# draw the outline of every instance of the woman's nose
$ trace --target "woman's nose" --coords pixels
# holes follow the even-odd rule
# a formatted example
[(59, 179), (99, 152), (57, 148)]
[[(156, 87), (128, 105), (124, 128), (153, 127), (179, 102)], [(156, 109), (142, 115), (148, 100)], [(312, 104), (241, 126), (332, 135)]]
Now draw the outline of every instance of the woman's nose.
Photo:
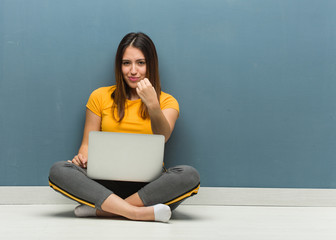
[(131, 69), (131, 74), (136, 74), (137, 72), (136, 65), (134, 64), (132, 64)]

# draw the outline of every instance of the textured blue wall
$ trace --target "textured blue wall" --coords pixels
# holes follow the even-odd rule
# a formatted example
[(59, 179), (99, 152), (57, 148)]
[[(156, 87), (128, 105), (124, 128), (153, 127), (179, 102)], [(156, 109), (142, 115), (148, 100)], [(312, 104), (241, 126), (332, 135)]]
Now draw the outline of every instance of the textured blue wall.
[(158, 49), (163, 89), (176, 97), (180, 101), (181, 113), (174, 133), (166, 148), (166, 162), (168, 166), (179, 164), (191, 164), (200, 171), (203, 186), (336, 188), (336, 1), (294, 0), (230, 0), (188, 1), (125, 0), (121, 1), (99, 0), (0, 0), (0, 185), (46, 185), (49, 169), (53, 162), (72, 158), (80, 144), (84, 121), (85, 105), (90, 93), (96, 88), (113, 84), (113, 60), (118, 43), (125, 34), (132, 31), (142, 31), (151, 36)]

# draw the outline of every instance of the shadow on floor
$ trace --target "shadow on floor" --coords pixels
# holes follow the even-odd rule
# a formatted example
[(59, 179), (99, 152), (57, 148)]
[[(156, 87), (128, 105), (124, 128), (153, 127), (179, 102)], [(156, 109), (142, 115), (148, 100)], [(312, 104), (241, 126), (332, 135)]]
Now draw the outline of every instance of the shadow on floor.
[[(188, 212), (183, 211), (183, 209), (177, 209), (173, 211), (172, 214), (171, 220), (178, 221), (193, 221), (202, 219), (204, 218), (200, 218), (200, 216), (195, 213), (195, 214)], [(46, 217), (65, 218), (77, 218), (74, 213), (73, 209), (71, 208), (67, 210), (62, 210), (57, 212), (53, 211), (54, 212), (47, 212), (42, 215)], [(122, 217), (116, 217), (112, 219), (123, 220), (128, 220)], [(106, 218), (94, 218), (94, 217), (91, 219), (98, 219), (96, 220), (103, 219), (108, 219)]]
[(173, 211), (171, 219), (174, 220), (198, 220), (200, 219), (199, 216), (189, 213), (184, 213), (183, 211), (176, 209), (178, 210)]
[(76, 218), (75, 214), (74, 214), (73, 210), (68, 210), (70, 211), (62, 211), (55, 213), (46, 213), (45, 216), (50, 217), (65, 218)]

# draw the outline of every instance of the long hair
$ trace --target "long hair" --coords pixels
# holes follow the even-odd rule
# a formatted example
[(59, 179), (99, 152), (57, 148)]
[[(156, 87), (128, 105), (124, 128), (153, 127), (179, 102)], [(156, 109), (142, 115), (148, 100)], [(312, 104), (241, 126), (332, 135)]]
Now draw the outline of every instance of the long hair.
[[(144, 33), (139, 32), (137, 33), (130, 33), (125, 36), (121, 41), (118, 47), (115, 59), (115, 72), (116, 88), (111, 96), (114, 101), (112, 108), (113, 117), (119, 121), (117, 122), (121, 122), (125, 115), (125, 107), (126, 101), (129, 97), (130, 92), (130, 88), (127, 84), (123, 78), (122, 69), (122, 59), (125, 51), (127, 47), (131, 46), (136, 48), (140, 50), (143, 54), (145, 58), (146, 64), (146, 78), (148, 78), (155, 90), (157, 94), (158, 100), (160, 99), (161, 87), (159, 75), (158, 59), (156, 49), (154, 44), (150, 38)], [(148, 109), (142, 101), (139, 111), (140, 116), (144, 119), (149, 117)], [(115, 116), (115, 109), (117, 109), (118, 117)]]

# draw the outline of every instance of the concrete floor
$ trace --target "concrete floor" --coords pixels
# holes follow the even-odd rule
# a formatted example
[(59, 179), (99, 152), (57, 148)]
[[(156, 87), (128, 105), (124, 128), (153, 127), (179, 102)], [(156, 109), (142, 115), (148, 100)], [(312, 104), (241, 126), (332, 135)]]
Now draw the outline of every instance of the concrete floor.
[(144, 222), (129, 221), (121, 218), (113, 219), (83, 218), (76, 218), (73, 213), (74, 205), (68, 204), (62, 205), (0, 205), (0, 239), (23, 239), (27, 240), (34, 239), (82, 239), (147, 239), (200, 239), (204, 240), (215, 239), (240, 239), (259, 240), (284, 239), (307, 240), (311, 239), (320, 240), (336, 240), (336, 208), (332, 207), (260, 207), (181, 205), (174, 213), (169, 223)]

